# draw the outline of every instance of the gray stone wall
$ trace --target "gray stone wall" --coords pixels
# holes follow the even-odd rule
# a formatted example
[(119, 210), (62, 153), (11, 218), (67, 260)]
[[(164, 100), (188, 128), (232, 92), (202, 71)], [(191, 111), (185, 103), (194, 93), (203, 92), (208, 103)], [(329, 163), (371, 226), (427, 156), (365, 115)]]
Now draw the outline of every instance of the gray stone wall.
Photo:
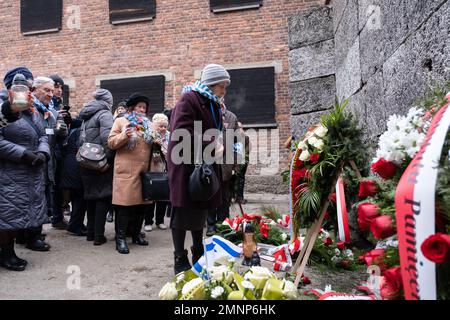
[(290, 49), (289, 56), (290, 80), (291, 114), (291, 128), (294, 138), (299, 139), (311, 125), (318, 123), (322, 114), (332, 107), (336, 91), (335, 64), (335, 47), (332, 10), (328, 7), (321, 7), (301, 12), (289, 19), (288, 27), (289, 31), (289, 45)]
[[(332, 0), (330, 6), (302, 12), (290, 18), (289, 23), (290, 57), (291, 130), (296, 136), (303, 135), (309, 124), (314, 123), (322, 112), (331, 106), (334, 96), (350, 99), (350, 109), (359, 115), (361, 124), (366, 128), (366, 138), (373, 141), (385, 130), (388, 117), (393, 114), (403, 114), (435, 84), (441, 84), (450, 78), (450, 0)], [(332, 44), (334, 44), (334, 64), (333, 60)]]

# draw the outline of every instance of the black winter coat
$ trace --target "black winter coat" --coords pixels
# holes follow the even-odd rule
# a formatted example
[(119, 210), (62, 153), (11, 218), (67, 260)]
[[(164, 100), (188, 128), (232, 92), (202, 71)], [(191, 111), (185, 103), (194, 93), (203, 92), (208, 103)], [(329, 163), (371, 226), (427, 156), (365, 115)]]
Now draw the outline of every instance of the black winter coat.
[(81, 146), (84, 142), (99, 144), (105, 148), (108, 159), (108, 163), (112, 166), (104, 173), (96, 171), (81, 168), (81, 174), (84, 190), (84, 198), (87, 200), (98, 200), (110, 197), (112, 197), (113, 165), (114, 154), (108, 147), (108, 137), (113, 124), (113, 117), (108, 105), (106, 102), (94, 100), (90, 102), (84, 107), (80, 113), (80, 117), (84, 123), (84, 128), (86, 136), (85, 140), (82, 139), (83, 133), (83, 125), (81, 129), (79, 145)]

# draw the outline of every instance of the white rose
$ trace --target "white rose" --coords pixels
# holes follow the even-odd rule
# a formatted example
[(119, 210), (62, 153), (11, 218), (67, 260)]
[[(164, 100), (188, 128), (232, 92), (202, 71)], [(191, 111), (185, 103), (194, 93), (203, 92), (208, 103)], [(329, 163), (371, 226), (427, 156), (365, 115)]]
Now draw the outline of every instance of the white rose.
[(211, 297), (214, 299), (216, 299), (224, 293), (224, 288), (220, 286), (218, 286), (214, 288), (211, 293)]
[(314, 133), (321, 138), (324, 138), (328, 132), (328, 129), (326, 128), (327, 127), (321, 126), (317, 128)]
[(286, 240), (288, 236), (286, 233), (282, 233), (281, 236), (282, 241), (286, 241)]
[(230, 284), (233, 280), (233, 275), (226, 266), (222, 265), (223, 266), (218, 266), (210, 268), (208, 271), (210, 276), (212, 280), (222, 281), (224, 279), (226, 283)]
[(286, 299), (294, 300), (297, 299), (298, 295), (298, 291), (294, 283), (290, 281), (284, 280), (284, 285), (283, 292)]
[(177, 291), (175, 283), (171, 282), (165, 284), (159, 293), (159, 298), (162, 300), (173, 300), (177, 299), (178, 295), (178, 291)]
[(312, 146), (316, 146), (314, 145), (316, 144), (318, 140), (317, 138), (313, 136), (314, 137), (309, 138), (308, 140), (308, 144)]
[(302, 150), (307, 150), (308, 148), (307, 144), (303, 141), (298, 144), (298, 148)]
[(320, 150), (322, 150), (324, 146), (324, 141), (320, 139), (318, 139), (316, 143), (315, 142), (314, 147)]
[(304, 152), (303, 150), (299, 158), (299, 159), (304, 162), (309, 160), (310, 158), (310, 152), (309, 154), (308, 150), (304, 150)]

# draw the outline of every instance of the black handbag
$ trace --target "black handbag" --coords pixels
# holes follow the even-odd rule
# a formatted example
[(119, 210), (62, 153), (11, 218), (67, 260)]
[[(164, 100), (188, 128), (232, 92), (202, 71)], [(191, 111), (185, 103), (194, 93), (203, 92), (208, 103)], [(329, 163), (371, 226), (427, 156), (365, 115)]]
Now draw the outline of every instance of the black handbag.
[(189, 179), (189, 184), (188, 189), (191, 200), (195, 201), (204, 202), (208, 201), (219, 191), (220, 187), (219, 180), (212, 165), (204, 164), (196, 164), (195, 168)]
[(170, 193), (168, 180), (168, 176), (167, 172), (144, 172), (140, 174), (142, 185), (142, 197), (144, 201), (170, 201)]
[[(167, 172), (142, 172), (140, 175), (142, 187), (142, 197), (144, 201), (170, 201), (170, 192)], [(151, 156), (149, 163), (149, 171), (151, 166), (152, 160)], [(153, 154), (153, 148), (152, 146), (151, 155)]]

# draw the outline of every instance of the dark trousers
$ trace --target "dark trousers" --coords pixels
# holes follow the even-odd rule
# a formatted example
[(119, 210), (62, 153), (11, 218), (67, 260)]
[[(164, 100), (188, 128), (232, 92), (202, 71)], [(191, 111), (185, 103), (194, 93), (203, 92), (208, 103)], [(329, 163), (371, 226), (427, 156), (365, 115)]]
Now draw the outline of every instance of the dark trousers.
[(104, 234), (107, 214), (111, 207), (111, 198), (106, 198), (98, 200), (86, 200), (87, 208), (87, 231), (88, 235), (103, 236)]
[(62, 190), (59, 185), (60, 178), (61, 172), (61, 163), (57, 162), (55, 169), (55, 182), (48, 183), (48, 190), (46, 190), (47, 196), (47, 203), (49, 210), (49, 215), (52, 216), (51, 223), (56, 224), (64, 220), (64, 214), (62, 209), (63, 203), (63, 194)]
[(17, 235), (17, 232), (15, 231), (5, 230), (1, 230), (0, 233), (0, 248), (5, 245), (10, 245), (8, 244), (14, 243), (14, 240)]
[(167, 202), (156, 202), (148, 206), (148, 210), (145, 215), (145, 225), (153, 225), (154, 220), (154, 216), (155, 218), (156, 225), (162, 224), (164, 223), (164, 219), (166, 212), (167, 209), (171, 209), (167, 207), (169, 207), (169, 203)]
[(116, 205), (115, 208), (116, 235), (121, 238), (125, 237), (126, 235), (130, 235), (134, 237), (139, 235), (144, 221), (145, 215), (147, 213), (149, 205), (122, 206)]
[(215, 209), (209, 210), (207, 219), (207, 223), (209, 227), (215, 226), (218, 223), (220, 223), (230, 216), (230, 205), (231, 199), (230, 186), (230, 182), (228, 181), (223, 181), (222, 184), (222, 196), (223, 202), (221, 206)]
[(85, 228), (84, 224), (84, 220), (87, 208), (87, 203), (84, 197), (84, 191), (80, 190), (70, 189), (70, 195), (72, 206), (71, 217), (68, 225), (67, 230), (74, 233), (79, 233)]
[(248, 164), (246, 164), (241, 166), (240, 170), (236, 172), (234, 189), (235, 191), (235, 195), (236, 199), (244, 199), (245, 178), (245, 177), (248, 166)]
[(17, 233), (17, 241), (18, 243), (27, 244), (31, 244), (38, 240), (38, 239), (42, 237), (42, 226), (38, 226), (40, 227), (37, 227), (26, 229), (19, 230)]

